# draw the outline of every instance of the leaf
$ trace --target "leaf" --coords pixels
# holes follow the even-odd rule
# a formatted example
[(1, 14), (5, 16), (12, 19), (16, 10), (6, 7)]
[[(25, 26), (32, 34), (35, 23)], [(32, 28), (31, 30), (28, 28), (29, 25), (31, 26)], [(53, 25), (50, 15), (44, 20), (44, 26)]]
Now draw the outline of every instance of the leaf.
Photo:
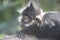
[(2, 34), (0, 34), (0, 39), (3, 39), (4, 37), (4, 35)]

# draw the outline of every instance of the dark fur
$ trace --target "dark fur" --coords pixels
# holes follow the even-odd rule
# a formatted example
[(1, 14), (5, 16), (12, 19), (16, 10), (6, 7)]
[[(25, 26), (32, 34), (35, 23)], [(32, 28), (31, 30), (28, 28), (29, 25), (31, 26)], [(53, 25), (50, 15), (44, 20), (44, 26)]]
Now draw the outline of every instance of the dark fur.
[[(47, 28), (45, 29), (46, 31), (47, 36), (54, 38), (60, 39), (60, 12), (56, 12), (50, 11), (52, 12), (47, 12), (47, 14), (45, 14), (42, 22), (43, 24), (42, 23), (42, 28)], [(53, 24), (52, 25), (52, 23), (53, 23)]]

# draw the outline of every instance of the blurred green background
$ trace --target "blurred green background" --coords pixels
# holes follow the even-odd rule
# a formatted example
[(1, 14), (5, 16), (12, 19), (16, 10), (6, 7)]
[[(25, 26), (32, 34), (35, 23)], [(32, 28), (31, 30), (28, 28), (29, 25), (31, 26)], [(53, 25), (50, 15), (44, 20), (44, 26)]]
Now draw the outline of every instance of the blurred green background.
[[(16, 33), (19, 27), (19, 21), (18, 23), (17, 19), (20, 14), (18, 11), (17, 13), (17, 9), (20, 8), (27, 3), (28, 3), (29, 0), (0, 0), (0, 34), (5, 34), (3, 33), (8, 34), (12, 34)], [(39, 2), (44, 11), (46, 11), (51, 10), (51, 11), (55, 10), (60, 11), (60, 0), (39, 0)]]

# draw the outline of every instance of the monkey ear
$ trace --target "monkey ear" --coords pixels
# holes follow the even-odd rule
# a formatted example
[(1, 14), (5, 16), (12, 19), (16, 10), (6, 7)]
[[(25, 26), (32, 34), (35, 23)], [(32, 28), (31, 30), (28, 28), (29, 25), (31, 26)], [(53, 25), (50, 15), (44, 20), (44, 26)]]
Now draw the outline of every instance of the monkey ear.
[(40, 8), (40, 6), (38, 0), (31, 0), (31, 4), (32, 4), (34, 8), (36, 13), (34, 14), (39, 15), (41, 13)]
[(29, 7), (33, 7), (35, 11), (36, 16), (37, 15), (41, 13), (41, 10), (40, 5), (38, 1), (39, 0), (31, 0), (29, 1), (27, 6)]
[(36, 21), (40, 23), (41, 24), (42, 23), (42, 19), (40, 15), (37, 15), (36, 17)]

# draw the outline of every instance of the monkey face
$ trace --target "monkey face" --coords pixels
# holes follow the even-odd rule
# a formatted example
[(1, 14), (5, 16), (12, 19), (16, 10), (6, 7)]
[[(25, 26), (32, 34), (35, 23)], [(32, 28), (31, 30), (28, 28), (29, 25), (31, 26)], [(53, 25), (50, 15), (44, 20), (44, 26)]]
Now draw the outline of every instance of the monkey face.
[(31, 19), (31, 18), (27, 16), (23, 16), (21, 22), (21, 26), (25, 27), (29, 27), (35, 25), (40, 26), (41, 22), (38, 18), (34, 19)]
[(30, 18), (27, 16), (23, 16), (21, 22), (21, 26), (28, 27), (32, 25), (33, 23), (34, 25), (34, 23), (31, 18)]

